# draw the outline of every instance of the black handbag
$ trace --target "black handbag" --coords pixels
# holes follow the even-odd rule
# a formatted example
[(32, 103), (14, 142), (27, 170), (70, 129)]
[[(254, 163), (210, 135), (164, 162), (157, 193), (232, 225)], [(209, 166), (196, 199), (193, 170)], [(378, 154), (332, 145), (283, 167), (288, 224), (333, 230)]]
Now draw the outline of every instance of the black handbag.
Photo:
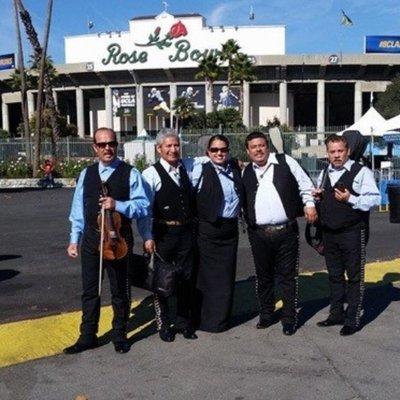
[(176, 287), (180, 272), (180, 268), (177, 267), (175, 263), (170, 263), (166, 261), (156, 252), (152, 254), (152, 256), (149, 265), (149, 269), (152, 269), (153, 277), (152, 285), (153, 287), (153, 292), (163, 297), (168, 297), (175, 293)]
[(156, 252), (150, 255), (143, 255), (133, 254), (133, 255), (130, 265), (130, 280), (132, 285), (143, 289), (151, 291), (163, 297), (168, 297), (175, 293), (177, 281), (179, 279), (180, 269), (173, 263), (167, 262)]

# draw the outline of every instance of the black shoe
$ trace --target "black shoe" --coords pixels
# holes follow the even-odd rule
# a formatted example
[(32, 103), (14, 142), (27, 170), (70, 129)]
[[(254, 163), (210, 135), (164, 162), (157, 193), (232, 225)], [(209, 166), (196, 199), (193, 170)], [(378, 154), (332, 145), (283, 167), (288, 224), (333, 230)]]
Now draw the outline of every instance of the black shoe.
[(187, 328), (178, 329), (180, 328), (175, 328), (175, 332), (179, 334), (182, 334), (185, 339), (193, 340), (198, 339), (198, 337), (195, 332), (193, 328), (189, 327), (185, 327)]
[(173, 342), (175, 339), (175, 332), (170, 328), (164, 328), (159, 331), (159, 335), (161, 339), (162, 340), (166, 342)]
[(283, 324), (282, 329), (284, 335), (291, 336), (295, 334), (296, 332), (296, 325), (294, 324)]
[(273, 322), (275, 321), (262, 319), (260, 318), (256, 325), (256, 329), (265, 329), (273, 325), (275, 323)]
[(114, 342), (114, 347), (116, 352), (122, 354), (129, 352), (131, 346), (128, 340), (121, 340), (123, 341), (118, 341)]
[(68, 355), (80, 353), (84, 351), (98, 347), (98, 343), (97, 338), (89, 342), (80, 342), (79, 340), (73, 345), (64, 349), (63, 352), (64, 354), (68, 354)]
[(344, 325), (340, 331), (340, 335), (343, 336), (349, 336), (355, 334), (358, 330), (358, 328), (356, 327), (349, 326), (345, 325), (345, 327)]
[(317, 326), (320, 327), (328, 327), (338, 325), (343, 325), (344, 323), (344, 319), (334, 319), (330, 317), (329, 317), (325, 320), (317, 322)]

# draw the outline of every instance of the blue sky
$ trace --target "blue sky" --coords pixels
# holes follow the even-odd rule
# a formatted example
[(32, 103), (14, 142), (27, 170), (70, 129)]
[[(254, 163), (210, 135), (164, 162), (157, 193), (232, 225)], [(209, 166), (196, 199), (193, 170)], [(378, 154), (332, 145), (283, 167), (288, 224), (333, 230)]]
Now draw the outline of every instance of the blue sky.
[[(173, 14), (198, 12), (206, 17), (208, 25), (267, 25), (282, 24), (286, 25), (286, 54), (318, 53), (331, 54), (341, 50), (345, 53), (363, 53), (363, 39), (365, 35), (393, 35), (400, 34), (400, 0), (252, 0), (205, 0), (196, 3), (186, 0), (169, 0), (168, 11)], [(156, 0), (74, 0), (63, 1), (55, 0), (49, 52), (57, 64), (64, 62), (64, 36), (83, 34), (87, 33), (87, 19), (94, 22), (93, 32), (102, 32), (112, 30), (127, 30), (130, 17), (157, 14), (163, 10), (162, 1)], [(0, 0), (0, 54), (16, 52), (16, 46), (12, 0)], [(32, 18), (41, 38), (43, 30), (47, 0), (22, 0), (26, 7), (31, 13)], [(342, 8), (353, 21), (354, 25), (350, 27), (340, 26)], [(249, 21), (250, 4), (254, 7), (255, 21)], [(31, 51), (28, 47), (26, 52)]]

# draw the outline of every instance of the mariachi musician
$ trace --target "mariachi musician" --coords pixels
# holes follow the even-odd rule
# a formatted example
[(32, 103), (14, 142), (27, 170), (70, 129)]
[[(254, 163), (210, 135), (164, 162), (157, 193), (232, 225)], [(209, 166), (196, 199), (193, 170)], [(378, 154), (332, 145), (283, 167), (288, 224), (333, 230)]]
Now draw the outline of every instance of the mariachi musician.
[[(116, 157), (118, 145), (115, 132), (108, 128), (100, 128), (95, 131), (93, 148), (99, 161), (83, 170), (79, 177), (74, 195), (70, 214), (71, 228), (70, 243), (67, 250), (68, 255), (72, 258), (77, 258), (79, 254), (78, 248), (80, 243), (81, 255), (83, 291), (82, 296), (82, 319), (80, 327), (80, 335), (76, 343), (64, 350), (64, 354), (75, 354), (98, 346), (97, 336), (101, 302), (99, 290), (101, 283), (101, 265), (99, 248), (101, 233), (98, 224), (98, 215), (101, 209), (119, 212), (122, 222), (120, 232), (121, 237), (127, 242), (128, 252), (126, 256), (118, 260), (104, 262), (104, 266), (107, 271), (110, 282), (111, 299), (114, 315), (112, 326), (112, 339), (116, 353), (127, 353), (130, 348), (126, 335), (130, 308), (130, 287), (128, 281), (128, 259), (133, 247), (133, 237), (131, 227), (131, 220), (147, 215), (149, 203), (144, 190), (141, 176), (138, 171)], [(106, 197), (101, 195), (102, 182), (106, 182), (109, 193)]]
[[(318, 189), (314, 190), (314, 195), (319, 202), (320, 209), (319, 213), (324, 249), (324, 254), (329, 276), (330, 294), (330, 309), (328, 318), (316, 324), (320, 327), (327, 327), (335, 325), (343, 325), (339, 335), (346, 336), (352, 335), (359, 330), (364, 288), (365, 251), (368, 237), (369, 215), (370, 209), (380, 204), (380, 194), (374, 179), (373, 172), (361, 164), (350, 159), (350, 150), (347, 139), (343, 136), (331, 135), (325, 140), (329, 165), (320, 175), (318, 181)], [(348, 305), (346, 311), (344, 308), (345, 298)], [(347, 276), (347, 294), (345, 273)]]
[(241, 208), (243, 191), (241, 179), (241, 171), (236, 160), (230, 159), (229, 154), (229, 142), (226, 136), (218, 134), (211, 137), (208, 142), (207, 151), (209, 162), (193, 166), (192, 180), (196, 193), (196, 202), (198, 222), (197, 248), (198, 252), (198, 266), (196, 296), (197, 321), (200, 330), (216, 333), (224, 331), (229, 328), (233, 299), (236, 271), (236, 266), (238, 242), (238, 219)]

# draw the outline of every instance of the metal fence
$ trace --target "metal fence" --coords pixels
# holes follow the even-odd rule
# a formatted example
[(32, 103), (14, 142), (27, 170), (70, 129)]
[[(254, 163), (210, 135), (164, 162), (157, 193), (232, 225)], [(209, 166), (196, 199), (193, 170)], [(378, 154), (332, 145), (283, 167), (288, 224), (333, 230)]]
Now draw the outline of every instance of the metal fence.
[[(325, 164), (325, 153), (324, 139), (333, 132), (284, 132), (283, 137), (285, 152), (298, 160), (303, 167), (308, 171), (317, 171), (322, 169)], [(245, 138), (248, 132), (244, 130), (217, 130), (212, 130), (183, 131), (181, 134), (181, 148), (183, 157), (196, 156), (201, 156), (205, 154), (208, 141), (211, 135), (221, 132), (228, 137), (232, 156), (241, 160), (247, 160), (247, 155), (245, 147)], [(69, 138), (65, 138), (57, 143), (57, 151), (58, 159), (63, 160), (82, 158), (88, 158), (94, 156), (91, 139)], [(22, 139), (2, 139), (0, 142), (0, 161), (13, 160), (26, 157), (29, 153), (33, 154), (34, 148), (34, 144)], [(43, 157), (51, 155), (51, 143), (44, 140), (41, 144), (41, 153)], [(124, 158), (124, 153), (123, 144), (133, 139), (130, 137), (122, 137), (118, 152), (118, 156)], [(138, 146), (140, 152), (139, 156), (143, 156), (150, 163), (154, 161), (146, 151), (147, 146)], [(392, 161), (395, 170), (400, 169), (400, 157), (394, 157)], [(135, 138), (136, 141), (145, 141), (153, 139), (151, 138), (143, 139)]]

